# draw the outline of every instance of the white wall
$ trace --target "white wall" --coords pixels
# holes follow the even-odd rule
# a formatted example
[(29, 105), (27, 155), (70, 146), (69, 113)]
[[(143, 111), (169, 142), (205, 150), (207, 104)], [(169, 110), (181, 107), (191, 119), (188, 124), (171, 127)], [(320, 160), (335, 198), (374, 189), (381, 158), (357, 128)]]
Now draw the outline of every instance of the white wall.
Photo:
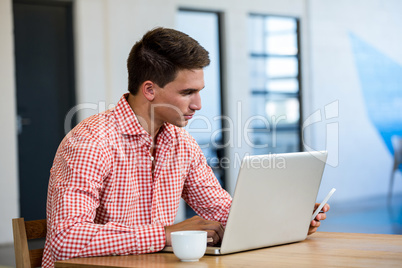
[(77, 102), (85, 105), (78, 115), (81, 120), (91, 115), (104, 110), (116, 104), (123, 93), (127, 92), (127, 76), (126, 61), (132, 45), (148, 30), (160, 25), (174, 26), (174, 20), (175, 6), (167, 1), (127, 0), (77, 0), (74, 9), (76, 65), (77, 85)]
[[(339, 159), (333, 159), (335, 167), (327, 166), (322, 187), (320, 198), (332, 187), (339, 188), (331, 202), (349, 201), (387, 193), (392, 163), (392, 157), (375, 127), (368, 117), (366, 104), (363, 97), (363, 90), (356, 65), (349, 33), (355, 34), (402, 66), (402, 18), (400, 14), (402, 7), (402, 1), (394, 0), (383, 1), (379, 0), (355, 1), (345, 0), (336, 1), (324, 0), (310, 0), (308, 7), (308, 11), (310, 26), (310, 38), (312, 102), (310, 107), (311, 111), (322, 109), (327, 105), (335, 101), (339, 101), (339, 117), (315, 125), (312, 143), (315, 149), (325, 149), (326, 135), (325, 127), (328, 122), (339, 123), (339, 141), (329, 138), (329, 143), (334, 145), (330, 152), (334, 154), (339, 153)], [(400, 193), (402, 189), (402, 181), (399, 173), (396, 178), (395, 191)], [(383, 94), (387, 94), (384, 88), (378, 88)], [(375, 76), (375, 70), (372, 75)]]
[(0, 244), (12, 241), (12, 236), (11, 219), (18, 217), (19, 205), (18, 193), (17, 152), (16, 113), (14, 59), (13, 31), (12, 22), (13, 21), (11, 0), (2, 0), (0, 3), (0, 92), (0, 125), (1, 129), (0, 140)]

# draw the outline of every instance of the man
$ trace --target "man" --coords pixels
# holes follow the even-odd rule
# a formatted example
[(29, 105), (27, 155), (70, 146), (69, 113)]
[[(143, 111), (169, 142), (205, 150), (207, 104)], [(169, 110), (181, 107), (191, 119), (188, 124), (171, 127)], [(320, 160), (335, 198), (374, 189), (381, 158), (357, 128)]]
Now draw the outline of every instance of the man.
[[(179, 230), (206, 230), (215, 245), (222, 240), (232, 198), (219, 184), (196, 142), (183, 128), (201, 106), (200, 92), (204, 87), (203, 70), (209, 63), (208, 52), (193, 39), (183, 33), (171, 29), (157, 28), (145, 34), (143, 38), (133, 46), (128, 59), (129, 93), (124, 95), (115, 108), (84, 120), (67, 135), (58, 148), (51, 171), (48, 194), (47, 212), (48, 230), (42, 266), (51, 268), (56, 260), (78, 257), (110, 255), (141, 254), (159, 251), (166, 245), (171, 245), (170, 233)], [(181, 196), (197, 212), (197, 216), (177, 224), (173, 224)], [(311, 224), (309, 233), (313, 233), (325, 217), (323, 212)], [(325, 205), (324, 212), (330, 208)]]

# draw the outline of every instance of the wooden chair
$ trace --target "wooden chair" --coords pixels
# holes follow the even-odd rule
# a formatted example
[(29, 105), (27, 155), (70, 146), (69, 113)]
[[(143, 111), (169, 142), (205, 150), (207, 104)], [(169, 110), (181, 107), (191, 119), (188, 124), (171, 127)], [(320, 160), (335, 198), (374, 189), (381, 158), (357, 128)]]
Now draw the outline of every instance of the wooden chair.
[(18, 218), (12, 219), (14, 242), (14, 247), (16, 263), (16, 268), (23, 268), (40, 267), (42, 259), (43, 253), (43, 248), (39, 249), (35, 249), (29, 250), (28, 245), (28, 240), (42, 238), (46, 237), (47, 226), (46, 219), (40, 220), (28, 221), (24, 221), (24, 218)]

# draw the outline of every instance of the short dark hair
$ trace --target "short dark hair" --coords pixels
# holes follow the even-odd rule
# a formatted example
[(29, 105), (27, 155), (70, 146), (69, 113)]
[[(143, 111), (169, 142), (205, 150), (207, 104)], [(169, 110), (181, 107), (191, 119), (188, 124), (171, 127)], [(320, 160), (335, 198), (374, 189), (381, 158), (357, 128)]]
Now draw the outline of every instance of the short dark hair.
[(209, 65), (210, 61), (208, 53), (198, 42), (186, 34), (173, 29), (158, 27), (146, 33), (141, 40), (134, 45), (131, 50), (127, 61), (128, 75), (128, 91), (134, 95), (138, 92), (140, 85), (144, 82), (148, 80), (152, 81), (162, 88), (168, 83), (172, 81), (176, 78), (178, 71), (186, 69), (201, 69)]

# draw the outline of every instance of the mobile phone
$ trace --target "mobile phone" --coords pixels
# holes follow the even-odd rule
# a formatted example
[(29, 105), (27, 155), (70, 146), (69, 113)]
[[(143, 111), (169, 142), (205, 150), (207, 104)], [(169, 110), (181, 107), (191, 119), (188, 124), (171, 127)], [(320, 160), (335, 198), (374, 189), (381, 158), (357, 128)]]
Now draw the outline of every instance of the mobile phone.
[(323, 207), (328, 201), (329, 199), (336, 190), (337, 189), (333, 188), (331, 190), (324, 199), (319, 206), (315, 211), (312, 216), (311, 220), (314, 220), (315, 218), (320, 212)]

